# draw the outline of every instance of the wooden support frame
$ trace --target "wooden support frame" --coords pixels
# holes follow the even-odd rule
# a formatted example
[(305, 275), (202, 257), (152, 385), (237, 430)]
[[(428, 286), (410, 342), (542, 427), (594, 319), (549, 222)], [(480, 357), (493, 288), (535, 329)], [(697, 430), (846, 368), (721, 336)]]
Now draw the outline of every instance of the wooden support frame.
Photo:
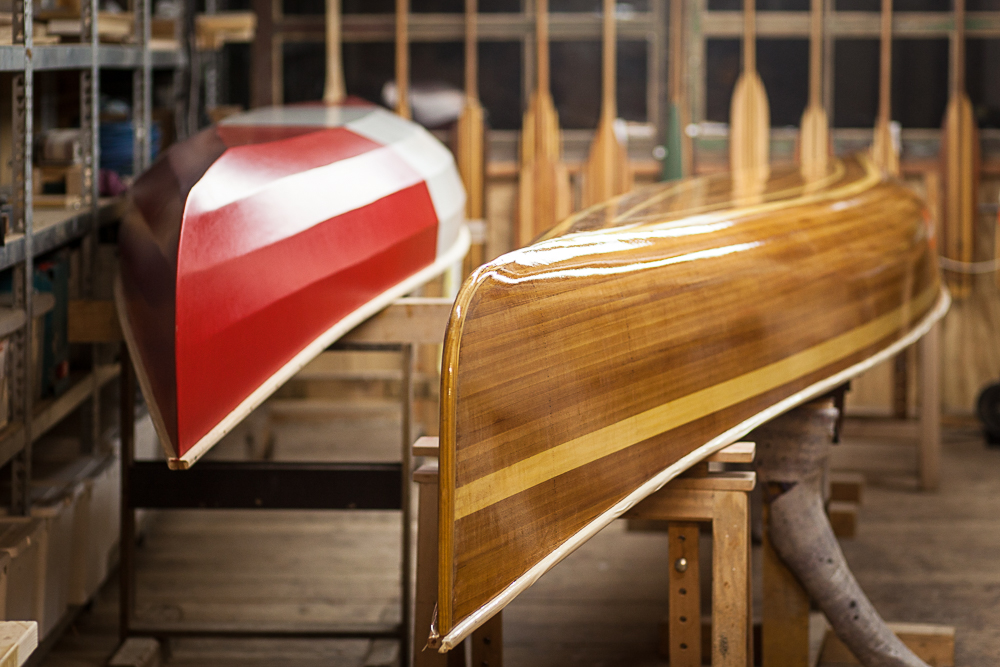
[[(672, 520), (670, 539), (670, 600), (672, 621), (670, 629), (672, 665), (684, 667), (701, 665), (701, 626), (698, 560), (698, 522), (711, 522), (714, 544), (713, 574), (713, 608), (716, 612), (712, 628), (713, 666), (746, 667), (752, 659), (752, 602), (748, 495), (757, 480), (754, 472), (708, 472), (708, 462), (753, 462), (754, 444), (741, 442), (721, 450), (627, 512), (623, 518)], [(416, 470), (413, 478), (418, 487), (417, 566), (413, 642), (414, 667), (454, 667), (465, 662), (462, 646), (444, 655), (427, 646), (426, 629), (432, 627), (436, 613), (438, 544), (438, 438), (425, 436), (414, 443), (412, 456), (431, 458)], [(472, 665), (498, 667), (502, 665), (502, 611), (472, 633)]]

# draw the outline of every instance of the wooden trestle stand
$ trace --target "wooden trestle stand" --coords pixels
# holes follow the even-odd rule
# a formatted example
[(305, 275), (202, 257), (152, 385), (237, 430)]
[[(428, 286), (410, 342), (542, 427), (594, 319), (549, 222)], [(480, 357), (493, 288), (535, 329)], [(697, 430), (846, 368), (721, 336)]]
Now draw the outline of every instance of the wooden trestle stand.
[[(751, 463), (754, 457), (754, 443), (737, 443), (708, 458), (631, 509), (622, 517), (670, 521), (670, 657), (672, 667), (698, 667), (702, 662), (699, 562), (699, 522), (711, 522), (713, 539), (713, 581), (712, 665), (719, 667), (747, 667), (753, 654), (751, 617), (752, 603), (748, 494), (755, 487), (755, 472), (709, 472), (709, 462)], [(432, 458), (417, 469), (413, 477), (418, 486), (417, 572), (415, 602), (414, 667), (455, 667), (466, 664), (462, 646), (444, 655), (426, 646), (437, 597), (438, 527), (438, 438), (420, 438), (413, 447), (413, 456)], [(502, 613), (496, 615), (471, 635), (472, 665), (479, 667), (500, 667), (502, 663)]]

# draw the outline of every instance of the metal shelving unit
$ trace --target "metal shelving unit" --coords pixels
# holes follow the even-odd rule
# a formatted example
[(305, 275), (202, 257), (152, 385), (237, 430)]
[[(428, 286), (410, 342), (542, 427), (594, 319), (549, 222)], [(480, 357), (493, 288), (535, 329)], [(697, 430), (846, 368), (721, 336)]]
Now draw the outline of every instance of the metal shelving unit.
[[(135, 44), (99, 44), (96, 22), (98, 1), (90, 0), (81, 3), (81, 38), (79, 43), (33, 46), (31, 3), (15, 0), (13, 11), (13, 45), (0, 47), (0, 72), (13, 73), (12, 190), (10, 223), (0, 251), (0, 270), (12, 270), (12, 305), (0, 315), (0, 327), (10, 339), (8, 373), (11, 403), (10, 422), (0, 433), (0, 465), (10, 463), (12, 480), (9, 507), (12, 515), (27, 515), (30, 511), (29, 493), (33, 442), (63, 419), (90, 401), (90, 410), (83, 416), (85, 450), (100, 443), (100, 388), (119, 375), (118, 365), (105, 362), (95, 347), (91, 367), (75, 373), (69, 389), (59, 397), (35, 402), (30, 389), (32, 328), (34, 318), (24, 316), (32, 311), (34, 258), (75, 241), (82, 247), (81, 293), (85, 297), (93, 296), (99, 227), (119, 218), (120, 201), (99, 199), (99, 83), (102, 69), (133, 70), (134, 174), (149, 166), (151, 153), (152, 72), (154, 68), (180, 68), (186, 63), (181, 51), (150, 51), (151, 0), (132, 0), (131, 7), (135, 17)], [(34, 71), (78, 71), (80, 79), (80, 118), (82, 161), (81, 201), (77, 209), (34, 209), (32, 196), (34, 89)]]

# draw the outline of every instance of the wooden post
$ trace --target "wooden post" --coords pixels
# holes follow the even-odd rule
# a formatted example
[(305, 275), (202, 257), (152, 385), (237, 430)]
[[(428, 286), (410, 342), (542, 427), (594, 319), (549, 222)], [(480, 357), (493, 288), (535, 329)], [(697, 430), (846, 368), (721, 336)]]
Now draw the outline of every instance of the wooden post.
[(810, 603), (808, 594), (775, 551), (767, 534), (768, 509), (765, 504), (765, 529), (763, 545), (763, 584), (762, 653), (765, 667), (802, 667), (808, 664), (809, 650), (809, 619)]
[(746, 667), (753, 662), (752, 639), (749, 520), (748, 498), (746, 493), (714, 493), (713, 539), (713, 585), (712, 664), (716, 666)]
[(417, 559), (413, 643), (413, 667), (447, 667), (447, 656), (430, 648), (426, 648), (428, 635), (434, 618), (437, 598), (438, 530), (438, 465), (436, 460), (420, 466), (413, 474), (413, 479), (418, 485), (418, 504)]
[(699, 525), (694, 522), (672, 522), (668, 529), (670, 566), (669, 575), (669, 611), (670, 615), (669, 632), (669, 654), (671, 667), (699, 667), (702, 663), (701, 615)]
[[(768, 535), (775, 552), (823, 612), (838, 636), (865, 665), (890, 667), (927, 667), (924, 663), (891, 632), (862, 590), (851, 572), (826, 517), (823, 500), (823, 471), (827, 462), (838, 412), (832, 399), (826, 398), (797, 408), (773, 420), (753, 433), (759, 447), (757, 469), (768, 495), (769, 509)], [(763, 660), (768, 667), (778, 663), (766, 652), (771, 645), (765, 640)], [(771, 592), (765, 584), (765, 595)]]
[[(502, 611), (494, 616), (482, 626), (472, 633), (472, 667), (503, 667), (503, 652)], [(450, 653), (458, 653), (460, 650), (454, 650)]]

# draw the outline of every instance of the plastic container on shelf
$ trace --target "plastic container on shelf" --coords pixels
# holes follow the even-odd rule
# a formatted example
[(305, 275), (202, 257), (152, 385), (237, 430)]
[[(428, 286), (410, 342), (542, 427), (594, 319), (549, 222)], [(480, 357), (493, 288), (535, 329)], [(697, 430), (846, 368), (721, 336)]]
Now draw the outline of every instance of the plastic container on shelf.
[(44, 523), (38, 519), (5, 517), (0, 519), (0, 552), (9, 559), (6, 565), (6, 577), (4, 581), (2, 620), (37, 621), (41, 625), (43, 616), (42, 612), (45, 593), (44, 557), (45, 528)]

